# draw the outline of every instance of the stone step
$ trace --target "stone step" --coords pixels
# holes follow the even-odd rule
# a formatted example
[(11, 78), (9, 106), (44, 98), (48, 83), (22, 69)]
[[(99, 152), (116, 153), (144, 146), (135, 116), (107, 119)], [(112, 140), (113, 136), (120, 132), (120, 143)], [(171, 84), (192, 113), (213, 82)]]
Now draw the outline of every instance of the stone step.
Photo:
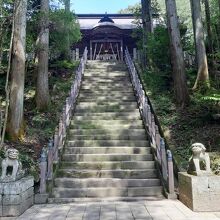
[(67, 146), (70, 147), (106, 147), (118, 147), (116, 146), (124, 147), (122, 146), (129, 147), (147, 147), (149, 146), (149, 142), (145, 140), (68, 140), (67, 142)]
[(70, 129), (104, 129), (107, 134), (109, 132), (107, 131), (114, 129), (118, 130), (123, 129), (142, 129), (143, 127), (144, 126), (140, 123), (141, 124), (114, 124), (116, 123), (112, 124), (99, 124), (95, 123), (95, 120), (93, 124), (92, 120), (90, 124), (83, 123), (85, 124), (76, 124), (70, 125)]
[(127, 77), (122, 77), (121, 79), (117, 77), (118, 78), (109, 78), (107, 77), (103, 78), (103, 77), (101, 78), (97, 77), (99, 78), (90, 77), (92, 78), (86, 77), (84, 77), (82, 84), (85, 85), (123, 85), (132, 86), (130, 79)]
[(117, 178), (136, 179), (157, 178), (157, 173), (156, 169), (139, 169), (128, 169), (120, 170), (122, 169), (106, 170), (94, 170), (80, 169), (82, 170), (76, 169), (66, 169), (62, 168), (57, 171), (57, 177), (79, 178)]
[(127, 69), (128, 68), (123, 66), (119, 67), (114, 67), (112, 68), (108, 66), (97, 66), (93, 68), (86, 68), (85, 70), (85, 74), (88, 73), (103, 73), (105, 74), (119, 72), (123, 72), (127, 74), (128, 74)]
[(88, 198), (93, 197), (124, 197), (129, 196), (127, 197), (146, 196), (154, 196), (161, 195), (162, 191), (162, 187), (160, 186), (153, 186), (151, 187), (129, 187), (117, 188), (111, 187), (95, 188), (97, 187), (91, 188), (76, 188), (72, 189), (66, 188), (54, 188), (53, 191), (53, 196), (56, 198), (63, 198), (84, 197)]
[(82, 90), (88, 89), (91, 90), (109, 90), (113, 91), (117, 90), (119, 91), (126, 90), (124, 91), (128, 90), (129, 92), (129, 90), (133, 91), (132, 87), (130, 86), (132, 85), (123, 84), (119, 84), (115, 85), (111, 84), (96, 84), (98, 83), (94, 84), (85, 84), (83, 83), (81, 87)]
[(122, 101), (120, 102), (127, 101), (136, 101), (136, 97), (135, 97), (134, 93), (113, 94), (111, 91), (109, 94), (101, 94), (101, 93), (97, 95), (98, 94), (92, 93), (80, 93), (79, 98), (78, 96), (78, 101), (83, 101), (87, 99), (88, 99), (88, 102), (93, 102), (93, 100), (98, 101), (96, 100), (111, 102), (115, 102)]
[(99, 126), (100, 125), (131, 125), (129, 124), (136, 125), (142, 125), (142, 120), (100, 120), (102, 119), (94, 120), (78, 120), (74, 118), (75, 119), (71, 120), (71, 126), (78, 125), (88, 125), (90, 124)]
[(79, 102), (98, 102), (102, 101), (109, 102), (127, 102), (131, 101), (135, 102), (136, 101), (136, 97), (134, 95), (129, 97), (130, 96), (125, 96), (119, 97), (121, 96), (116, 97), (108, 96), (97, 97), (93, 96), (86, 96), (88, 95), (82, 96), (83, 95), (79, 96), (78, 101)]
[(69, 140), (129, 140), (133, 141), (142, 140), (147, 140), (147, 138), (146, 134), (136, 135), (122, 134), (118, 133), (117, 135), (111, 135), (107, 134), (101, 135), (69, 135)]
[(93, 161), (95, 162), (62, 162), (61, 164), (61, 168), (65, 168), (70, 169), (72, 168), (77, 169), (84, 169), (93, 170), (91, 169), (100, 170), (121, 169), (154, 169), (155, 167), (155, 162), (153, 161), (125, 161), (117, 162), (119, 161), (101, 162), (97, 162)]
[(146, 132), (143, 128), (139, 129), (118, 129), (112, 128), (114, 129), (109, 128), (108, 130), (100, 129), (70, 129), (69, 131), (69, 135), (106, 135), (104, 134), (113, 135), (119, 135), (123, 134), (132, 135), (145, 135), (146, 133)]
[(86, 65), (86, 67), (88, 67), (92, 69), (98, 67), (96, 68), (105, 67), (112, 68), (123, 67), (125, 68), (126, 66), (124, 62), (110, 60), (106, 61), (99, 61), (95, 60), (97, 61), (91, 60), (93, 61), (89, 60)]
[(98, 102), (97, 101), (93, 102), (78, 102), (77, 106), (78, 105), (80, 107), (97, 107), (101, 106), (112, 107), (117, 108), (122, 106), (129, 107), (133, 107), (135, 110), (137, 107), (137, 102), (133, 101), (117, 101), (113, 102), (103, 101)]
[(106, 92), (110, 92), (112, 91), (121, 93), (119, 92), (134, 92), (132, 87), (109, 87), (111, 86), (107, 87), (101, 87), (101, 86), (96, 88), (94, 87), (86, 86), (88, 87), (83, 87), (81, 88), (81, 92), (88, 92), (86, 93), (91, 92), (96, 93), (100, 92), (100, 93), (105, 91)]
[(101, 91), (97, 90), (98, 91), (94, 90), (84, 90), (82, 91), (81, 89), (80, 94), (83, 94), (85, 96), (89, 96), (89, 95), (94, 97), (105, 96), (123, 96), (127, 97), (134, 96), (134, 91), (118, 91), (114, 90), (110, 91), (104, 91), (106, 90)]
[(150, 147), (93, 147), (89, 146), (91, 147), (66, 147), (64, 152), (67, 154), (150, 154), (151, 152), (151, 151)]
[(125, 80), (124, 78), (124, 80), (120, 80), (120, 81), (116, 79), (117, 80), (109, 80), (98, 79), (91, 81), (87, 80), (83, 80), (82, 85), (83, 86), (108, 86), (115, 87), (113, 86), (119, 87), (123, 86), (132, 87), (132, 85), (129, 79)]
[(100, 64), (96, 65), (90, 65), (86, 66), (86, 67), (85, 71), (88, 72), (97, 70), (96, 71), (114, 72), (118, 71), (122, 71), (127, 72), (127, 67), (124, 65), (107, 65), (109, 64), (105, 65)]
[(86, 197), (74, 198), (48, 198), (48, 203), (51, 204), (58, 204), (75, 203), (86, 203), (90, 202), (95, 203), (100, 202), (98, 203), (115, 202), (130, 202), (151, 201), (155, 201), (164, 200), (165, 198), (162, 194), (162, 193), (157, 195), (151, 196), (146, 196), (128, 197), (96, 197), (90, 198)]
[(73, 188), (82, 188), (105, 187), (120, 187), (118, 188), (125, 187), (143, 187), (160, 186), (160, 180), (158, 179), (127, 179), (107, 178), (86, 178), (82, 179), (74, 178), (56, 178), (55, 181), (55, 185), (56, 187)]
[(110, 82), (108, 83), (115, 82), (130, 82), (130, 79), (128, 75), (120, 76), (106, 76), (104, 72), (103, 75), (100, 75), (96, 77), (92, 76), (88, 76), (84, 75), (83, 78), (83, 83), (86, 82), (90, 83), (102, 81), (105, 82)]
[(93, 106), (77, 105), (76, 108), (76, 113), (80, 113), (79, 112), (83, 113), (87, 112), (92, 113), (111, 112), (127, 112), (131, 113), (133, 111), (138, 110), (137, 106), (133, 105), (134, 106), (124, 105), (99, 105)]
[(62, 159), (63, 163), (65, 160), (66, 162), (73, 161), (77, 162), (82, 161), (80, 162), (93, 161), (151, 161), (153, 160), (153, 156), (150, 154), (143, 155), (137, 154), (63, 154)]
[(110, 70), (106, 70), (106, 68), (100, 68), (98, 69), (89, 69), (91, 70), (86, 69), (84, 73), (85, 76), (92, 75), (92, 76), (96, 75), (101, 77), (104, 76), (119, 76), (117, 75), (125, 76), (129, 77), (129, 75), (127, 71), (123, 68), (121, 70), (121, 68), (113, 70), (114, 71)]
[(114, 70), (112, 69), (116, 70), (120, 68), (120, 69), (123, 68), (127, 70), (127, 65), (126, 67), (125, 63), (121, 62), (122, 63), (114, 62), (110, 62), (112, 63), (108, 62), (110, 61), (106, 62), (100, 61), (102, 62), (92, 63), (88, 62), (86, 65), (86, 70), (87, 68), (91, 70), (98, 69), (107, 68), (109, 70)]
[(78, 116), (74, 116), (74, 120), (91, 120), (89, 121), (94, 120), (140, 120), (141, 118), (140, 114), (135, 115), (129, 114), (131, 115), (108, 115), (102, 114), (104, 115), (92, 115), (88, 116), (84, 115)]
[(134, 115), (136, 118), (136, 116), (140, 116), (140, 114), (139, 109), (134, 109), (133, 111), (129, 112), (102, 112), (104, 113), (100, 112), (95, 112), (89, 113), (91, 112), (87, 112), (79, 113), (81, 112), (75, 113), (74, 112), (74, 116), (83, 116), (88, 117), (92, 116), (103, 117), (105, 116), (110, 117), (130, 116), (129, 117)]

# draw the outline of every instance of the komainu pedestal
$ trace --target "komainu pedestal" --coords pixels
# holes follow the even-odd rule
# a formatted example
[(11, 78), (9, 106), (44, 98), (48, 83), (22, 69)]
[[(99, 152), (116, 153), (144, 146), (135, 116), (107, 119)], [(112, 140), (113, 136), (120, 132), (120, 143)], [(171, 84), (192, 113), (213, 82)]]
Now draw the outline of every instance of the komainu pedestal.
[(216, 211), (214, 212), (220, 211), (220, 176), (212, 175), (197, 176), (191, 175), (185, 172), (180, 172), (179, 175), (179, 195), (180, 201), (184, 203), (187, 206), (194, 211)]
[(22, 165), (19, 159), (19, 151), (13, 148), (11, 148), (6, 151), (5, 155), (5, 159), (2, 160), (2, 174), (0, 178), (0, 216), (7, 217), (15, 217), (19, 216), (30, 207), (33, 205), (34, 199), (34, 178), (29, 176), (30, 177), (24, 177), (25, 173), (22, 169)]
[(34, 201), (34, 178), (29, 176), (13, 182), (1, 183), (0, 184), (0, 216), (7, 217), (16, 217), (20, 215), (30, 207), (33, 205)]

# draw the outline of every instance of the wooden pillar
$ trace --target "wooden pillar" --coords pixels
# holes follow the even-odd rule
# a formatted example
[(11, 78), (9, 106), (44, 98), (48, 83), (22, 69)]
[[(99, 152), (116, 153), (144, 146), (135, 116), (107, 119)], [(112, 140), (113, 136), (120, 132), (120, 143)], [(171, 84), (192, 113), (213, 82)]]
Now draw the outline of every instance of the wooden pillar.
[(133, 48), (133, 60), (136, 61), (137, 59), (137, 48)]
[(123, 61), (123, 40), (121, 40), (121, 49), (120, 47), (121, 53), (121, 61)]
[(76, 60), (79, 60), (79, 48), (76, 48)]
[(93, 56), (92, 47), (92, 41), (90, 41), (90, 60), (93, 60)]
[(73, 50), (71, 52), (71, 60), (74, 61), (76, 60), (76, 52), (77, 51)]

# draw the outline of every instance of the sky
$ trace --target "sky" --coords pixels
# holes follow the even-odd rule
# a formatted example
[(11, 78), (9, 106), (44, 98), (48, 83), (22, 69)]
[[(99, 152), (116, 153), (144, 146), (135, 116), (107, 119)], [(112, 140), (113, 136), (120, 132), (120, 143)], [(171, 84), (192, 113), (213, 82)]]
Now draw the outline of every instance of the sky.
[(104, 12), (111, 13), (116, 13), (121, 9), (127, 8), (129, 5), (133, 5), (141, 0), (72, 0), (71, 9), (75, 11), (76, 14), (85, 13), (106, 13)]

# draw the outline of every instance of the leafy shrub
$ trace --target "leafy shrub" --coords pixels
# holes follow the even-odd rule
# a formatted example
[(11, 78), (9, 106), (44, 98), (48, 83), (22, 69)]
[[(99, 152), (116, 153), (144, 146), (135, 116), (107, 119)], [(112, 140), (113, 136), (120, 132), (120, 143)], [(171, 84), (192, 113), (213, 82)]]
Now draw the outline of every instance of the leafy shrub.
[(170, 58), (169, 39), (168, 32), (166, 27), (162, 25), (160, 25), (155, 28), (153, 33), (149, 34), (151, 33), (148, 34), (147, 46), (146, 44), (147, 49), (148, 57), (152, 65), (157, 67), (162, 70), (169, 69), (170, 69)]
[(78, 62), (77, 61), (75, 62), (71, 62), (67, 60), (58, 60), (51, 64), (50, 65), (51, 68), (59, 68), (70, 69), (74, 69), (78, 66)]

